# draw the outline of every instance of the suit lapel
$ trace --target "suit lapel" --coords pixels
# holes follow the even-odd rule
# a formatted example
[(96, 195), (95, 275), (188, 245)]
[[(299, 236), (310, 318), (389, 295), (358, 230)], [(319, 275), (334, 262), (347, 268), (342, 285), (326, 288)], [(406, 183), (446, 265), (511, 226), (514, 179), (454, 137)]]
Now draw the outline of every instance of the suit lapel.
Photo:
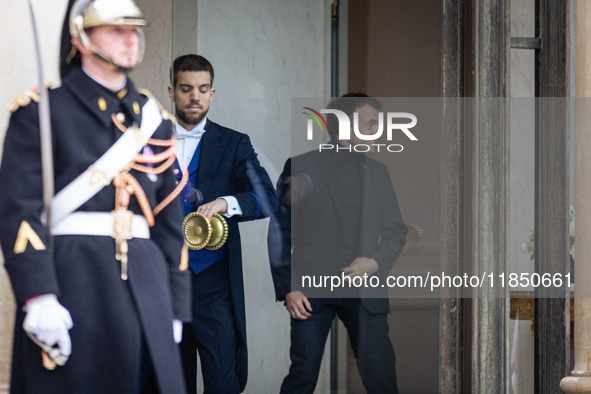
[(201, 154), (199, 163), (197, 185), (198, 183), (198, 189), (203, 193), (204, 197), (208, 191), (215, 174), (227, 142), (228, 136), (221, 134), (216, 124), (207, 119), (204, 133), (201, 142)]
[(331, 197), (334, 204), (340, 220), (343, 213), (342, 208), (340, 202), (340, 198), (341, 194), (339, 185), (336, 179), (336, 175), (333, 164), (327, 154), (324, 156), (320, 156), (319, 160), (321, 165), (320, 166), (328, 188)]
[(370, 164), (368, 158), (364, 157), (361, 163), (360, 175), (361, 179), (361, 211), (360, 224), (358, 236), (358, 256), (366, 256), (371, 248), (376, 242), (374, 235), (369, 229), (375, 228), (375, 224), (379, 217), (374, 210), (381, 205), (374, 200), (378, 197), (378, 184), (375, 179), (376, 172), (370, 170)]

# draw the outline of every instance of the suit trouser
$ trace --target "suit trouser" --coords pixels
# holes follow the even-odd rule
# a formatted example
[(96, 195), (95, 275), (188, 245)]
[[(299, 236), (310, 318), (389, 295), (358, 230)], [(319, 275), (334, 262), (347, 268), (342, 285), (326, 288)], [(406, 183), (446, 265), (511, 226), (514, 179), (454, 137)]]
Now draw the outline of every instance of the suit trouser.
[(183, 332), (183, 339), (181, 343), (181, 351), (188, 394), (196, 394), (196, 348), (199, 353), (204, 384), (204, 394), (238, 394), (240, 385), (236, 373), (236, 328), (231, 300), (230, 286), (228, 266), (228, 258), (224, 258), (193, 277), (193, 301), (192, 305), (193, 317), (191, 324), (185, 324)]
[(388, 335), (387, 314), (371, 314), (359, 298), (346, 298), (342, 299), (330, 299), (322, 306), (313, 307), (315, 304), (322, 305), (318, 300), (311, 299), (312, 308), (311, 317), (305, 320), (291, 319), (291, 341), (290, 354), (291, 364), (289, 373), (285, 378), (281, 387), (281, 394), (296, 394), (313, 393), (317, 382), (325, 345), (332, 322), (336, 315), (342, 320), (347, 330), (359, 372), (365, 388), (369, 394), (394, 394), (398, 393), (397, 387), (394, 350)]

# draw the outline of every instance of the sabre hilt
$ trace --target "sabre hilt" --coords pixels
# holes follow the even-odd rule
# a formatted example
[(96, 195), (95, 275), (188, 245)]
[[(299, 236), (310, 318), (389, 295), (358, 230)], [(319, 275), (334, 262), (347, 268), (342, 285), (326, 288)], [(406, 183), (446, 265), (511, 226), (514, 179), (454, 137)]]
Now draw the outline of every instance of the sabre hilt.
[(38, 340), (36, 336), (32, 332), (26, 331), (29, 338), (37, 345), (41, 348), (42, 354), (42, 363), (45, 369), (50, 370), (54, 370), (58, 366), (64, 366), (66, 363), (69, 357), (62, 354), (58, 347), (50, 346)]

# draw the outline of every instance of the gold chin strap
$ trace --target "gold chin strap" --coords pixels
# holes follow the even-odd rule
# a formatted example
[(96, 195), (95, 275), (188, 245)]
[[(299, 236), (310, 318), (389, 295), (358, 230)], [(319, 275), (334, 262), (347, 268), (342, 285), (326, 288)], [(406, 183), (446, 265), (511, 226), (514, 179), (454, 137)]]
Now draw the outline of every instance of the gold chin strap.
[(73, 39), (72, 41), (72, 48), (66, 59), (66, 63), (69, 64), (70, 64), (77, 52), (77, 49), (75, 45)]

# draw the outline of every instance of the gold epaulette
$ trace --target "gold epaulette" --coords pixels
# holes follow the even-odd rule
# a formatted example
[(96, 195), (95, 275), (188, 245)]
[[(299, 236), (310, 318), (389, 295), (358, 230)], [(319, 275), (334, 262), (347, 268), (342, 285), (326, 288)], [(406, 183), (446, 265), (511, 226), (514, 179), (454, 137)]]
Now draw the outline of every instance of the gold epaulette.
[(25, 107), (29, 105), (31, 101), (37, 102), (38, 103), (40, 99), (38, 89), (35, 90), (33, 89), (28, 91), (23, 94), (18, 96), (12, 100), (8, 106), (8, 112), (13, 113), (21, 107)]
[[(40, 99), (39, 92), (39, 87), (35, 87), (18, 96), (11, 101), (7, 108), (10, 113), (13, 113), (19, 109), (19, 108), (28, 106), (31, 101), (38, 103)], [(52, 82), (46, 82), (45, 84), (48, 88), (52, 86)]]
[(137, 90), (140, 94), (155, 100), (161, 112), (162, 117), (164, 120), (168, 120), (172, 121), (172, 122), (175, 126), (177, 122), (176, 117), (163, 108), (159, 101), (157, 100), (151, 92), (146, 89), (141, 88)]

